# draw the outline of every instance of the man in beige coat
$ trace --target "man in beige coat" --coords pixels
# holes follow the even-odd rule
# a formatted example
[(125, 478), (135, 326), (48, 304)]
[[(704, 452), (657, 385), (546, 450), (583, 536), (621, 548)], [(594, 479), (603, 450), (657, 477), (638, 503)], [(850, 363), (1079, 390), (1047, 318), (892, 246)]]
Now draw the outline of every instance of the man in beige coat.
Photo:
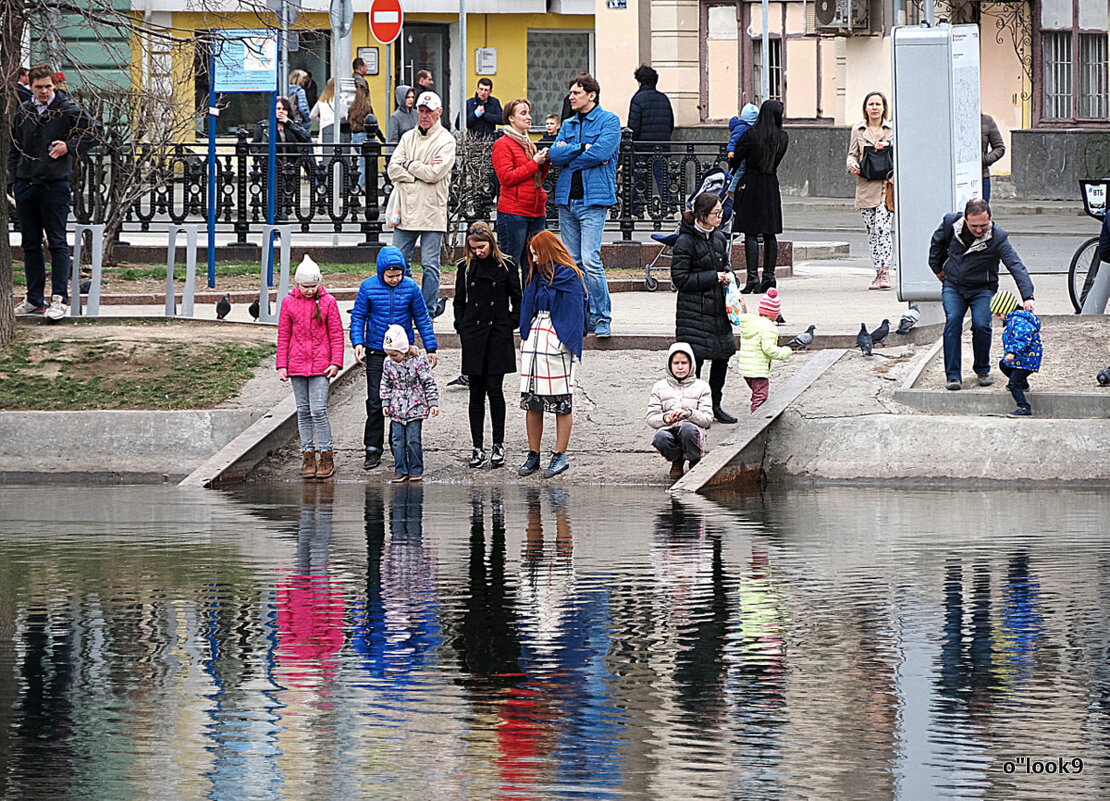
[(444, 311), (445, 301), (439, 303), (440, 285), (440, 254), (443, 238), (447, 228), (447, 207), (451, 172), (456, 156), (456, 139), (439, 123), (443, 104), (434, 92), (423, 92), (417, 99), (417, 127), (402, 135), (388, 164), (388, 174), (398, 195), (399, 224), (394, 228), (393, 245), (400, 249), (406, 261), (411, 264), (413, 251), (418, 237), (421, 244), (422, 294), (431, 315), (436, 317)]

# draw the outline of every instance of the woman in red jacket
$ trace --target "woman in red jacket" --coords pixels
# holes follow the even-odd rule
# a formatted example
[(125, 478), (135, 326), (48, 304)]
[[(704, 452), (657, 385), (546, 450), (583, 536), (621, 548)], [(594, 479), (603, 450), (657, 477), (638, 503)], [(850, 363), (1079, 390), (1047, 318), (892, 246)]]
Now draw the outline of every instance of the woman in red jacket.
[[(303, 463), (302, 476), (307, 479), (323, 479), (331, 477), (334, 471), (332, 436), (326, 407), (330, 381), (344, 365), (344, 338), (343, 325), (336, 301), (321, 285), (322, 276), (318, 265), (306, 255), (295, 273), (296, 287), (283, 299), (280, 306), (276, 363), (280, 380), (292, 382), (295, 397)], [(316, 461), (317, 448), (321, 458), (318, 468)]]
[(531, 102), (524, 97), (510, 102), (505, 106), (503, 134), (494, 145), (492, 152), (493, 165), (500, 184), (500, 192), (497, 208), (496, 231), (500, 250), (518, 265), (526, 264), (525, 248), (530, 237), (545, 228), (547, 194), (542, 187), (542, 182), (549, 172), (548, 148), (538, 149), (528, 134), (532, 123)]

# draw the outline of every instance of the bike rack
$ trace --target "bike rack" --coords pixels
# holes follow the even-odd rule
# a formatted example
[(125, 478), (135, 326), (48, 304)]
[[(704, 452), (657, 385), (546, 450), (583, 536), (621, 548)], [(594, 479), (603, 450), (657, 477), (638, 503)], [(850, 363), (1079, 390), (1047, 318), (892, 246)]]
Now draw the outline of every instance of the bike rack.
[(175, 297), (174, 276), (177, 236), (184, 231), (186, 237), (186, 260), (187, 268), (180, 316), (191, 318), (194, 314), (195, 280), (198, 228), (197, 224), (180, 225), (171, 223), (168, 232), (167, 272), (166, 285), (165, 317), (178, 317)]
[[(292, 225), (266, 225), (262, 228), (265, 246), (262, 250), (259, 299), (259, 322), (277, 323), (282, 300), (288, 292), (290, 272), (290, 258)], [(277, 292), (275, 311), (270, 313), (269, 288), (267, 280), (268, 262), (274, 245), (273, 238), (275, 234), (279, 237), (280, 247), (280, 274)]]
[[(71, 271), (71, 316), (99, 316), (101, 282), (102, 278), (103, 246), (105, 228), (104, 224), (79, 224), (75, 224), (75, 241)], [(87, 308), (83, 313), (80, 288), (80, 269), (83, 246), (83, 236), (86, 231), (90, 232), (92, 252), (92, 269), (88, 297)]]

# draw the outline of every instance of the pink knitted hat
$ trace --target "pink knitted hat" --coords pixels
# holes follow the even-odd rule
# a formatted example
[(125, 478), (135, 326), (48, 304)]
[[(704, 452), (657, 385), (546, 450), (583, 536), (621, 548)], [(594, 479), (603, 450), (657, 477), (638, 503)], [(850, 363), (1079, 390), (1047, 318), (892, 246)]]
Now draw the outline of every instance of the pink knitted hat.
[(770, 287), (759, 303), (758, 310), (759, 315), (772, 319), (776, 319), (780, 316), (781, 308), (781, 303), (778, 296), (778, 292), (776, 288)]

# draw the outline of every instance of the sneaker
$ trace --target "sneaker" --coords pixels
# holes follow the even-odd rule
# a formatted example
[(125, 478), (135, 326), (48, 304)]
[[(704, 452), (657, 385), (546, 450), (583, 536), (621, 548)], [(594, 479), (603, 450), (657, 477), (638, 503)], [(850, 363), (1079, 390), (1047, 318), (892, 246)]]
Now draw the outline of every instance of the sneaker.
[(960, 379), (951, 379), (946, 384), (946, 389), (952, 391), (957, 391), (962, 389), (962, 383)]
[(889, 271), (884, 271), (880, 273), (880, 289), (888, 289), (892, 288), (892, 283)]
[(566, 471), (570, 467), (565, 452), (552, 452), (549, 465), (544, 472), (544, 478), (552, 478)]
[(733, 416), (722, 408), (719, 404), (713, 407), (714, 419), (718, 422), (724, 424), (733, 424), (737, 423), (737, 418)]
[(1018, 407), (1007, 415), (1010, 417), (1032, 416), (1031, 407)]
[(493, 445), (490, 461), (491, 469), (496, 469), (502, 467), (505, 462), (505, 453), (504, 446), (499, 444)]
[(382, 457), (382, 451), (375, 448), (366, 448), (365, 457), (363, 467), (364, 470), (369, 470), (377, 468), (380, 465)]
[(17, 316), (21, 316), (44, 313), (46, 306), (32, 304), (25, 298), (22, 302), (15, 306), (15, 313)]
[(486, 454), (482, 448), (474, 448), (470, 459), (467, 464), (469, 468), (479, 468), (486, 462)]
[(984, 387), (990, 386), (994, 383), (994, 379), (988, 374), (984, 375), (979, 375), (977, 379), (979, 386)]
[(62, 296), (53, 294), (50, 305), (44, 312), (44, 318), (55, 322), (64, 319), (68, 311), (68, 307), (63, 301)]
[(448, 299), (445, 295), (444, 297), (439, 298), (431, 316), (434, 318), (441, 316), (445, 311)]
[(395, 472), (392, 477), (390, 483), (396, 484), (397, 483), (402, 483), (407, 481), (409, 477), (406, 473)]
[(682, 477), (685, 463), (684, 459), (677, 459), (671, 463), (671, 467), (668, 476), (669, 479), (676, 480)]
[(528, 476), (534, 473), (539, 469), (540, 463), (540, 456), (539, 452), (529, 450), (527, 455), (526, 462), (518, 469), (518, 475), (522, 477)]
[(596, 338), (609, 338), (611, 335), (611, 328), (609, 323), (602, 322), (596, 325), (593, 331)]
[(422, 473), (411, 473), (408, 480), (412, 483), (417, 483), (422, 482), (423, 477)]
[(883, 288), (883, 284), (881, 275), (877, 273), (867, 289), (872, 290), (878, 290)]
[(451, 381), (447, 383), (447, 387), (455, 386), (459, 386), (465, 388), (469, 386), (469, 381), (468, 376), (461, 374)]

